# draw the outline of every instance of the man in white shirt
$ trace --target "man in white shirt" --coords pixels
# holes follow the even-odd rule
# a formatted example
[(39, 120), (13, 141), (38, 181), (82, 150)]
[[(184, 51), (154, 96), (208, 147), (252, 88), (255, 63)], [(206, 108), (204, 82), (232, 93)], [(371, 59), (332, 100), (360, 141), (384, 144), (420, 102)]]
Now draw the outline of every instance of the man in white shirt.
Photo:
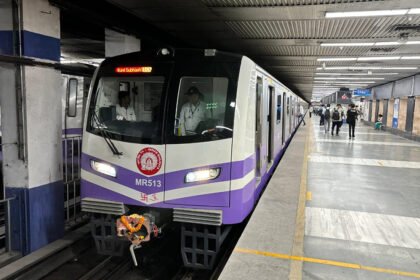
[(116, 105), (116, 116), (117, 120), (136, 121), (136, 116), (133, 107), (130, 106), (131, 101), (130, 97), (129, 92), (124, 92), (120, 91), (118, 95), (119, 102), (120, 103)]
[(179, 119), (180, 135), (184, 136), (187, 135), (193, 135), (197, 134), (196, 129), (199, 123), (207, 119), (207, 114), (205, 105), (200, 99), (201, 93), (196, 86), (191, 86), (185, 94), (188, 96), (188, 102), (183, 105), (180, 114)]

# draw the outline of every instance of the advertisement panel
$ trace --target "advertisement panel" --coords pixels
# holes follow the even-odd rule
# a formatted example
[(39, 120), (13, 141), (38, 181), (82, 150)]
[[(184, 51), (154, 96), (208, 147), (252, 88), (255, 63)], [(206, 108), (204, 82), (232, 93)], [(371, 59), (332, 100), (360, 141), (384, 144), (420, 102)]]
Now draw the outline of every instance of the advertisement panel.
[(399, 108), (399, 104), (400, 100), (398, 97), (396, 100), (395, 98), (394, 105), (393, 118), (392, 127), (394, 128), (398, 128), (398, 124)]

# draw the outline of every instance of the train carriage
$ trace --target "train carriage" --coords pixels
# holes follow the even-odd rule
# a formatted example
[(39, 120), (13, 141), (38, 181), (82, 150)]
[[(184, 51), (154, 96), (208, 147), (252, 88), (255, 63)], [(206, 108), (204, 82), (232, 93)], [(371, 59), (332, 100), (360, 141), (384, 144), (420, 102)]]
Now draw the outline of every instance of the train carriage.
[[(98, 250), (103, 253), (112, 253), (120, 239), (115, 238), (115, 245), (106, 246), (116, 233), (112, 221), (127, 213), (146, 213), (158, 224), (175, 221), (181, 223), (182, 253), (185, 266), (210, 268), (213, 264), (215, 256), (231, 225), (240, 223), (250, 214), (274, 169), (298, 125), (297, 115), (300, 98), (247, 57), (215, 50), (162, 49), (147, 53), (134, 53), (106, 59), (97, 70), (91, 84), (84, 126), (82, 156), (82, 210), (94, 214), (94, 234)], [(202, 249), (186, 245), (189, 238), (204, 238), (208, 244), (216, 244), (211, 248)], [(215, 234), (202, 234), (210, 230)], [(109, 225), (109, 230), (100, 230)]]

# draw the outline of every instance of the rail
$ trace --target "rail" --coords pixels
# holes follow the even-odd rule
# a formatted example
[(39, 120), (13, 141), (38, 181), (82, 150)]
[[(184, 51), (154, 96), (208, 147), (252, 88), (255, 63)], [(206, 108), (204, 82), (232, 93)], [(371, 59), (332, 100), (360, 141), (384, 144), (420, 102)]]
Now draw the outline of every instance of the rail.
[(80, 197), (81, 151), (82, 136), (76, 136), (74, 137), (63, 138), (63, 171), (64, 193), (64, 210), (66, 229), (77, 225), (85, 220), (86, 216), (81, 212)]

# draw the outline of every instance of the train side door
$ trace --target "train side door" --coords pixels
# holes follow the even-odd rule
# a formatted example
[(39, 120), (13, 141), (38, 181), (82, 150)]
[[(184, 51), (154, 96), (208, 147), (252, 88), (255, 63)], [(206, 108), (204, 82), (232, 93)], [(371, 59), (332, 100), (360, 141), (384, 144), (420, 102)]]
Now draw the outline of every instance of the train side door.
[(262, 121), (262, 110), (263, 88), (263, 81), (262, 77), (258, 76), (257, 78), (256, 91), (256, 123), (255, 142), (256, 148), (255, 146), (256, 156), (256, 173), (257, 177), (261, 177), (263, 173), (262, 170), (263, 163), (262, 142), (262, 128), (263, 130)]
[(282, 135), (282, 146), (284, 145), (286, 138), (286, 131), (285, 127), (286, 123), (285, 121), (286, 117), (286, 92), (283, 92), (282, 97), (283, 102), (282, 103), (280, 106), (280, 111), (281, 109), (280, 115), (281, 113), (281, 119), (282, 129), (281, 127)]
[(267, 141), (267, 163), (269, 167), (272, 163), (273, 161), (274, 149), (274, 129), (275, 121), (273, 121), (274, 116), (275, 116), (273, 103), (275, 99), (275, 88), (272, 86), (268, 86), (267, 89), (267, 94), (268, 102), (265, 103), (268, 104), (267, 117), (266, 117), (268, 133), (266, 134), (268, 137), (266, 143)]

